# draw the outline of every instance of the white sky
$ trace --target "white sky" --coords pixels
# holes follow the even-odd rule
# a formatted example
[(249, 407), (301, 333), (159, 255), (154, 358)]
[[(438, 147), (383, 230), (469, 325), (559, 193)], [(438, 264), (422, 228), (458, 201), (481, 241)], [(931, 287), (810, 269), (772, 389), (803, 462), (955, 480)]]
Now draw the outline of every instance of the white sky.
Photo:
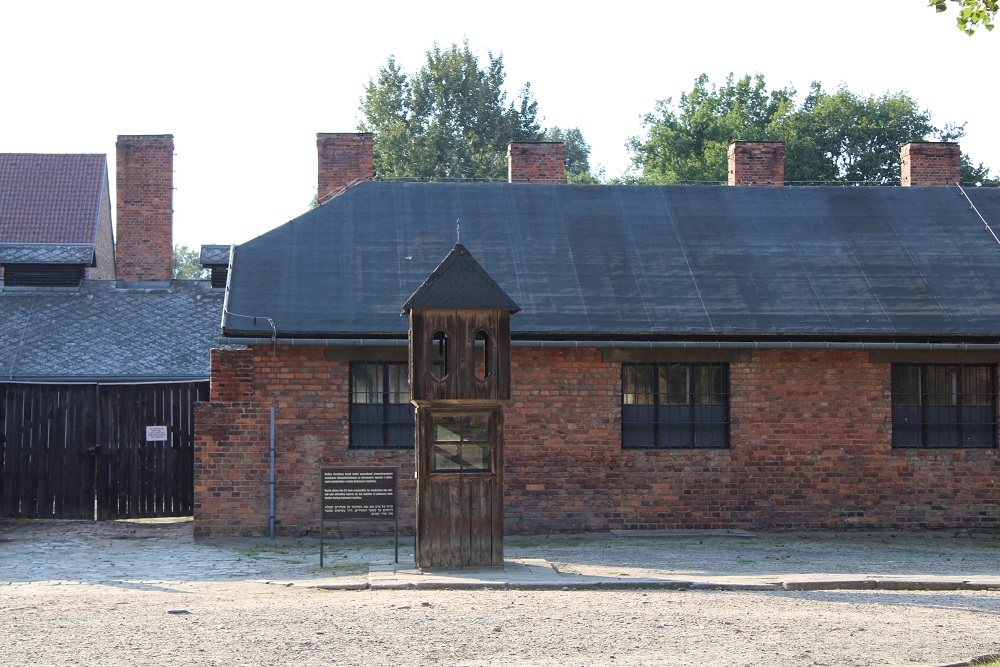
[(510, 101), (525, 82), (530, 82), (545, 126), (579, 127), (592, 147), (591, 165), (603, 164), (610, 177), (628, 167), (627, 138), (642, 131), (640, 118), (660, 99), (680, 96), (703, 71), (718, 85), (729, 74), (764, 73), (770, 89), (793, 85), (803, 96), (814, 79), (830, 91), (841, 83), (864, 95), (905, 90), (933, 114), (934, 124), (968, 121), (962, 147), (974, 159), (1000, 172), (1000, 141), (995, 116), (1000, 30), (968, 37), (954, 28), (955, 10), (939, 16), (922, 0), (817, 1), (813, 0), (739, 0), (582, 3), (507, 0), (501, 3), (445, 2), (196, 1), (58, 2), (35, 0), (0, 4), (0, 152), (107, 153), (114, 186), (114, 143), (118, 134), (173, 134), (175, 143), (175, 242), (195, 247), (205, 243), (241, 243), (306, 211), (316, 186), (315, 133), (355, 131), (364, 86), (392, 52), (407, 73), (416, 71), (434, 40), (443, 46), (467, 38), (485, 65), (487, 50), (504, 55)]

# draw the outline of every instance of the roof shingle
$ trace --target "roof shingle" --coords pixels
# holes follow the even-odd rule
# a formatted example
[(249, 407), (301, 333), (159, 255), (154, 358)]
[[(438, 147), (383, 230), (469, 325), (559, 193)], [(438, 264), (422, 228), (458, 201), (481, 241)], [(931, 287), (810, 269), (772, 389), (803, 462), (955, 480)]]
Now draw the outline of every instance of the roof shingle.
[(0, 243), (26, 243), (96, 244), (102, 195), (107, 174), (106, 156), (102, 154), (0, 154)]
[[(456, 219), (461, 219), (462, 241), (494, 280), (523, 309), (511, 326), (514, 338), (597, 338), (786, 337), (951, 339), (1000, 335), (1000, 264), (995, 243), (958, 188), (836, 187), (599, 186), (371, 182), (359, 184), (333, 200), (235, 249), (224, 335), (272, 336), (308, 337), (406, 336), (407, 322), (398, 316), (403, 303), (431, 272), (450, 244)], [(969, 190), (977, 209), (1000, 231), (1000, 188)]]

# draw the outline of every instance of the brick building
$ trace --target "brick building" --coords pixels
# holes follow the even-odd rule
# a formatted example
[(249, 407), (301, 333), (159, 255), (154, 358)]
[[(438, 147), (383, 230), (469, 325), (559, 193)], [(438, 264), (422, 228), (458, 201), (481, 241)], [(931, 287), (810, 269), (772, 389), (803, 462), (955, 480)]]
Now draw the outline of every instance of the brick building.
[[(103, 519), (191, 514), (193, 501), (193, 403), (208, 397), (211, 347), (217, 342), (224, 292), (207, 280), (172, 280), (173, 137), (169, 135), (121, 135), (116, 142), (116, 219), (113, 227), (106, 155), (0, 154), (0, 390), (0, 516), (26, 518)], [(207, 265), (228, 265), (228, 247), (208, 246), (202, 257)], [(146, 426), (157, 426), (159, 435), (150, 438)]]
[[(698, 528), (791, 529), (852, 528), (1000, 528), (1000, 452), (997, 448), (997, 364), (1000, 360), (1000, 260), (989, 227), (1000, 221), (1000, 190), (956, 188), (958, 146), (913, 144), (903, 147), (905, 187), (784, 187), (781, 144), (736, 142), (730, 149), (730, 186), (569, 186), (537, 165), (558, 149), (542, 145), (512, 145), (510, 184), (374, 183), (364, 136), (319, 135), (321, 171), (335, 137), (350, 142), (353, 167), (336, 160), (347, 188), (307, 214), (234, 249), (223, 337), (247, 349), (212, 352), (212, 401), (198, 407), (195, 520), (198, 536), (266, 534), (269, 518), (269, 447), (274, 442), (274, 521), (278, 534), (301, 534), (318, 529), (320, 465), (391, 465), (400, 468), (402, 525), (413, 527), (413, 426), (406, 371), (408, 325), (399, 308), (451, 249), (459, 221), (461, 242), (523, 311), (512, 317), (512, 397), (506, 412), (505, 516), (507, 532)], [(344, 534), (368, 533), (386, 526), (327, 523)], [(321, 195), (338, 188), (328, 174), (320, 173)]]

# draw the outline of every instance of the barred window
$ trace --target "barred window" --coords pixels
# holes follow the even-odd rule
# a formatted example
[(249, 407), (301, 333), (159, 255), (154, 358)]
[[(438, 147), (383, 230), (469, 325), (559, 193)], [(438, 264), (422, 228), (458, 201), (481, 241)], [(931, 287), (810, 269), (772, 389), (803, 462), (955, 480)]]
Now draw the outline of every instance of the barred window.
[(894, 364), (892, 368), (892, 444), (897, 448), (996, 448), (996, 367), (992, 365)]
[(709, 448), (725, 448), (729, 446), (729, 388), (728, 365), (716, 363), (652, 363), (648, 364), (622, 364), (622, 447), (630, 449)]
[(408, 367), (407, 362), (352, 362), (350, 367), (351, 385), (350, 418), (350, 448), (414, 448), (414, 409), (410, 402)]

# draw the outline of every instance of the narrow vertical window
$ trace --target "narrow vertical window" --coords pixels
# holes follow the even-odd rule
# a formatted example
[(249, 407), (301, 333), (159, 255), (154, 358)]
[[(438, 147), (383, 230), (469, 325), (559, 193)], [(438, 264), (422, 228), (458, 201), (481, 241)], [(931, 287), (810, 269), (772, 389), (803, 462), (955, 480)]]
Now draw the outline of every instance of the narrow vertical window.
[(475, 333), (474, 344), (475, 377), (480, 380), (484, 380), (492, 375), (492, 358), (493, 354), (490, 335), (485, 330), (480, 330)]
[(432, 337), (431, 343), (432, 347), (431, 356), (431, 374), (434, 379), (441, 381), (447, 376), (449, 371), (448, 364), (448, 337), (447, 333), (441, 330), (436, 330)]

